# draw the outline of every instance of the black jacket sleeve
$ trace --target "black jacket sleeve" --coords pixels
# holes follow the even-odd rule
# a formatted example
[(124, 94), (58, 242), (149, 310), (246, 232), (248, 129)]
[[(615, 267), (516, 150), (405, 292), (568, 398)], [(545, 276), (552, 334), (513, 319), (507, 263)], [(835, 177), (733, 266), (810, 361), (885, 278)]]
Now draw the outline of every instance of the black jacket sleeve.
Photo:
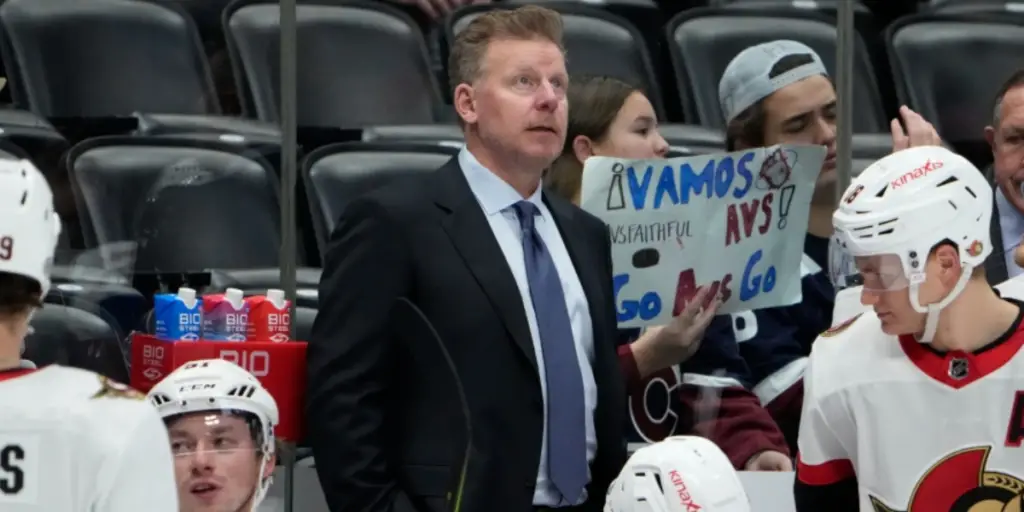
[(330, 510), (334, 512), (402, 512), (415, 510), (408, 496), (400, 489), (386, 454), (385, 423), (388, 390), (393, 381), (393, 341), (388, 336), (387, 321), (396, 299), (406, 293), (411, 277), (411, 260), (400, 228), (385, 208), (370, 198), (362, 198), (351, 203), (344, 213), (332, 235), (324, 262), (319, 291), (320, 306), (308, 345), (307, 361), (308, 371), (306, 414), (307, 438), (314, 455), (320, 483)]

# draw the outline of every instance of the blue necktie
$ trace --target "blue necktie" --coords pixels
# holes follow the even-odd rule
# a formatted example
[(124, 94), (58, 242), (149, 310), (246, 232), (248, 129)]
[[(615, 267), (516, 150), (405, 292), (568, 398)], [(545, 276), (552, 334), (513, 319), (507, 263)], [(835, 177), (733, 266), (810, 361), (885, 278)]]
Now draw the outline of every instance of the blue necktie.
[(575, 505), (580, 502), (587, 480), (585, 401), (583, 382), (564, 294), (556, 267), (542, 240), (534, 228), (534, 218), (540, 212), (534, 203), (520, 201), (514, 205), (521, 227), (526, 271), (542, 349), (547, 388), (548, 476), (562, 497), (562, 505)]

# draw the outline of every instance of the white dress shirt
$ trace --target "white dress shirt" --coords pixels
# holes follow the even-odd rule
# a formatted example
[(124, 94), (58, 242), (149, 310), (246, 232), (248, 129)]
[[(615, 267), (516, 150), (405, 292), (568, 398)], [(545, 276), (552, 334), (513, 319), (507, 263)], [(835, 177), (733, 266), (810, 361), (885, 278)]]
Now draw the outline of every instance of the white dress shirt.
[[(553, 507), (559, 504), (560, 496), (547, 476), (547, 394), (544, 361), (536, 317), (533, 306), (524, 258), (521, 227), (513, 205), (524, 199), (514, 188), (484, 167), (465, 147), (459, 154), (459, 164), (473, 193), (481, 207), (510, 268), (520, 292), (532, 339), (540, 377), (540, 384), (545, 405), (541, 455), (533, 501), (533, 505)], [(549, 252), (561, 281), (582, 377), (585, 396), (588, 473), (590, 477), (589, 463), (593, 461), (597, 445), (593, 415), (597, 402), (597, 388), (591, 364), (594, 358), (593, 331), (588, 303), (576, 271), (550, 211), (542, 201), (541, 186), (527, 199), (539, 209), (540, 215), (535, 220), (535, 228)]]

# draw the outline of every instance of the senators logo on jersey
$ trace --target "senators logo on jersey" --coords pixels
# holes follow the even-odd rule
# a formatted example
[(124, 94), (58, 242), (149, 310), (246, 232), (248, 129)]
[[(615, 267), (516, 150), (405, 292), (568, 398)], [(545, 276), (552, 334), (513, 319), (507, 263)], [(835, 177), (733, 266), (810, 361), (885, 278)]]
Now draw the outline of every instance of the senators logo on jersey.
[[(985, 466), (991, 447), (974, 447), (955, 452), (945, 457), (926, 471), (915, 487), (905, 512), (1021, 512), (1024, 504), (1024, 481), (1017, 477), (999, 472), (986, 470)], [(901, 512), (900, 509), (891, 508), (872, 495), (871, 500), (874, 512)]]
[(91, 397), (92, 399), (105, 398), (124, 398), (138, 400), (145, 400), (145, 395), (128, 386), (115, 381), (99, 374), (99, 379), (101, 388)]

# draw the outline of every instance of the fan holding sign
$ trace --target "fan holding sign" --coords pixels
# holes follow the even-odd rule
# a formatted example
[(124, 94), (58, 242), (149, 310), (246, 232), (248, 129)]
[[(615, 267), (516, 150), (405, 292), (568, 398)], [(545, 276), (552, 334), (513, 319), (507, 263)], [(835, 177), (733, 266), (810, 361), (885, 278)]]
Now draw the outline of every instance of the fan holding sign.
[(696, 293), (698, 283), (711, 282), (712, 295), (722, 295), (721, 314), (792, 304), (802, 300), (799, 283), (802, 241), (817, 172), (825, 156), (823, 148), (811, 146), (777, 146), (733, 153), (647, 161), (625, 161), (602, 157), (588, 158), (584, 173), (582, 207), (609, 224), (613, 245), (614, 285), (620, 327), (663, 325), (681, 312)]
[[(630, 441), (632, 446), (660, 441), (671, 435), (702, 435), (719, 445), (737, 469), (758, 470), (786, 469), (789, 462), (785, 442), (774, 421), (762, 407), (758, 400), (736, 377), (746, 374), (747, 370), (736, 344), (711, 346), (701, 343), (705, 331), (721, 300), (700, 312), (704, 296), (712, 297), (709, 287), (703, 287), (689, 307), (663, 327), (620, 330), (618, 353), (629, 391)], [(548, 190), (579, 205), (584, 161), (597, 155), (634, 159), (664, 158), (669, 146), (660, 135), (654, 110), (644, 93), (634, 86), (613, 78), (597, 77), (574, 77), (566, 93), (571, 104), (566, 140), (561, 154), (545, 173), (545, 184)]]

